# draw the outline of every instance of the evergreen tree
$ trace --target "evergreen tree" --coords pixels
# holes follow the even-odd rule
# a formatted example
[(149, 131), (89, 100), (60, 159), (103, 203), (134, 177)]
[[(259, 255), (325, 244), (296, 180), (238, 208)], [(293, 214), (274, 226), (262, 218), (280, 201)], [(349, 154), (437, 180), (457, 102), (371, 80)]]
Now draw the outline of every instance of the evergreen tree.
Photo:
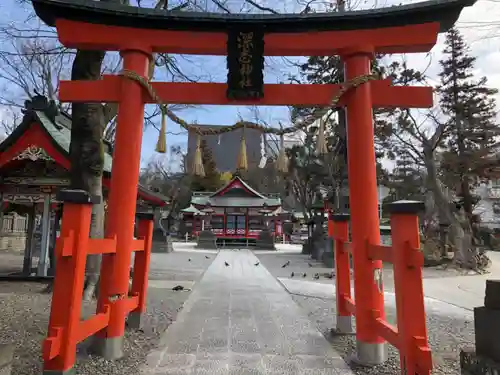
[(474, 78), (474, 67), (476, 58), (469, 54), (469, 49), (463, 37), (455, 27), (447, 33), (445, 42), (444, 57), (440, 62), (441, 67), (439, 92), (440, 96), (439, 102), (449, 129), (445, 150), (442, 154), (443, 179), (448, 186), (456, 189), (457, 194), (462, 200), (463, 208), (472, 225), (474, 204), (477, 199), (471, 192), (483, 176), (483, 166), (491, 156), (497, 153), (500, 128), (496, 120), (496, 106), (494, 95), (499, 91), (487, 87), (487, 80), (485, 76), (479, 79)]
[(321, 187), (328, 184), (324, 182), (329, 180), (324, 161), (319, 158), (316, 154), (316, 147), (314, 139), (314, 132), (312, 131), (307, 133), (303, 144), (294, 146), (287, 150), (289, 161), (289, 169), (285, 177), (285, 183), (289, 192), (293, 195), (301, 209), (306, 219), (311, 218), (311, 208), (315, 197)]
[(390, 201), (405, 199), (406, 200), (424, 200), (424, 173), (415, 162), (411, 155), (407, 152), (401, 151), (398, 156), (395, 162), (395, 168), (387, 179), (385, 183), (391, 190)]
[(209, 191), (213, 192), (219, 189), (223, 185), (223, 181), (221, 180), (221, 176), (217, 169), (215, 161), (213, 157), (212, 152), (208, 146), (206, 140), (202, 139), (200, 144), (202, 159), (204, 167), (205, 175), (204, 177), (197, 176), (193, 176), (191, 187), (192, 191)]
[[(329, 132), (327, 134), (328, 154), (324, 156), (323, 163), (327, 169), (328, 179), (324, 179), (323, 185), (332, 190), (335, 202), (333, 203), (338, 211), (342, 208), (340, 202), (348, 198), (339, 195), (348, 179), (347, 160), (347, 126), (346, 111), (340, 107), (335, 109), (336, 116), (330, 116), (325, 123), (326, 128)], [(344, 65), (339, 56), (313, 56), (308, 58), (307, 62), (299, 66), (301, 79), (295, 81), (304, 81), (311, 84), (337, 84), (344, 83)], [(379, 178), (379, 183), (384, 183), (386, 179), (385, 171), (380, 161), (387, 151), (385, 143), (389, 136), (387, 132), (390, 127), (386, 126), (384, 122), (375, 122), (375, 143), (377, 162), (377, 174)], [(295, 107), (292, 111), (292, 121), (301, 116), (308, 117), (316, 108)], [(379, 59), (377, 56), (372, 62), (372, 72), (381, 75), (385, 74), (384, 67), (379, 63)], [(373, 114), (378, 115), (384, 115), (388, 110), (378, 109)]]

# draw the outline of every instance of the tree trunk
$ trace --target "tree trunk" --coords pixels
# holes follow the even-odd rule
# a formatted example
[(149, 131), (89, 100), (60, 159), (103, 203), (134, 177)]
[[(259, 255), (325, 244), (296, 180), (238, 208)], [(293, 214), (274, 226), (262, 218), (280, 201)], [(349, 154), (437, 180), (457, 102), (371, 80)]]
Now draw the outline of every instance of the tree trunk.
[[(83, 189), (94, 195), (102, 197), (102, 178), (104, 159), (104, 146), (102, 142), (104, 127), (104, 106), (98, 103), (73, 103), (72, 110), (72, 121), (70, 155), (71, 159), (71, 187), (75, 189)], [(101, 67), (105, 54), (101, 51), (86, 51), (78, 50), (74, 61), (71, 80), (96, 80), (100, 78)], [(102, 255), (98, 254), (87, 256), (85, 288), (83, 298), (87, 300), (91, 299), (97, 288)], [(90, 238), (102, 238), (104, 233), (104, 203), (93, 206), (90, 233)]]
[[(90, 301), (96, 294), (97, 286), (99, 281), (102, 256), (103, 255), (98, 254), (94, 255), (88, 255), (86, 266), (86, 276), (83, 300)], [(103, 201), (99, 204), (93, 205), (90, 232), (90, 238), (104, 238), (104, 226), (105, 216), (104, 203)], [(90, 178), (89, 182), (91, 185), (89, 192), (94, 195), (102, 195), (102, 178)]]
[(430, 147), (424, 146), (424, 161), (427, 172), (427, 182), (428, 186), (433, 193), (435, 205), (438, 211), (438, 216), (441, 224), (449, 224), (449, 231), (448, 240), (454, 253), (454, 262), (460, 266), (466, 268), (476, 269), (486, 267), (489, 262), (486, 257), (482, 257), (474, 246), (472, 236), (472, 231), (467, 217), (460, 211), (456, 216), (453, 210), (451, 203), (444, 193), (437, 174), (437, 168), (434, 157), (434, 152)]

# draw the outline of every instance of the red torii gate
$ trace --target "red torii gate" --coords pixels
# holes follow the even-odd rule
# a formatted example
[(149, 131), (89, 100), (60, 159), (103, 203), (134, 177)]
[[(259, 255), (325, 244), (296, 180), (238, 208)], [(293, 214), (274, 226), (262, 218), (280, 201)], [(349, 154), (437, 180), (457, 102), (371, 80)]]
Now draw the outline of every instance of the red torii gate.
[[(276, 15), (253, 17), (242, 15), (211, 15), (142, 10), (107, 3), (63, 0), (32, 0), (36, 12), (47, 25), (56, 26), (61, 43), (67, 47), (94, 50), (119, 51), (123, 58), (123, 68), (146, 79), (151, 54), (156, 52), (205, 55), (226, 55), (228, 51), (228, 34), (231, 29), (260, 30), (264, 33), (264, 54), (268, 56), (317, 56), (340, 55), (344, 61), (347, 81), (370, 74), (370, 64), (374, 53), (405, 53), (428, 52), (435, 45), (438, 33), (446, 30), (453, 25), (463, 8), (473, 4), (475, 0), (442, 0), (369, 11), (305, 15)], [(134, 311), (133, 320), (137, 326), (144, 307), (148, 262), (147, 255), (138, 267), (141, 279), (135, 283), (139, 295), (128, 297), (128, 284), (131, 253), (139, 248), (133, 238), (134, 230), (135, 198), (137, 191), (145, 103), (156, 103), (140, 83), (127, 77), (108, 75), (97, 81), (62, 81), (60, 88), (60, 100), (64, 102), (116, 102), (120, 104), (112, 173), (106, 238), (113, 242), (104, 251), (101, 285), (97, 313), (93, 320), (78, 324), (76, 295), (71, 301), (53, 302), (52, 311), (68, 308), (68, 317), (51, 322), (44, 354), (46, 374), (67, 374), (73, 368), (74, 356), (71, 352), (78, 341), (95, 333), (102, 339), (102, 353), (107, 359), (121, 358), (125, 319), (130, 311)], [(385, 360), (385, 341), (373, 320), (385, 321), (382, 286), (373, 278), (382, 267), (381, 261), (367, 253), (366, 243), (378, 245), (380, 241), (372, 107), (402, 107), (411, 108), (432, 106), (432, 89), (425, 87), (393, 87), (388, 80), (376, 80), (364, 84), (345, 94), (337, 105), (347, 106), (349, 175), (352, 243), (354, 265), (358, 362), (377, 365)], [(238, 101), (227, 97), (228, 85), (221, 83), (174, 83), (152, 82), (152, 87), (163, 103), (242, 105), (285, 105), (328, 106), (342, 85), (264, 85), (262, 97)], [(83, 227), (88, 224), (79, 220), (73, 204), (88, 202), (74, 200), (68, 209), (75, 212), (64, 217), (63, 226), (76, 229), (70, 237), (81, 268), (82, 253), (90, 246)], [(82, 286), (83, 271), (75, 273), (73, 293), (79, 294)], [(72, 282), (62, 271), (56, 275), (56, 284)], [(62, 238), (58, 244), (68, 257), (68, 238)], [(418, 302), (418, 309), (423, 310), (423, 301)]]

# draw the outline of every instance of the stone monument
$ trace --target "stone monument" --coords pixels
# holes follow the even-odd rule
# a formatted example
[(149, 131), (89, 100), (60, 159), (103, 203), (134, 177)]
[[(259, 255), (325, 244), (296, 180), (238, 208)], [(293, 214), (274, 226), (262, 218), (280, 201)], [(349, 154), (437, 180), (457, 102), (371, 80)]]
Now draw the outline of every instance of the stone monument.
[(484, 306), (474, 308), (475, 349), (466, 349), (461, 351), (460, 357), (461, 375), (473, 375), (500, 374), (500, 280), (487, 280)]

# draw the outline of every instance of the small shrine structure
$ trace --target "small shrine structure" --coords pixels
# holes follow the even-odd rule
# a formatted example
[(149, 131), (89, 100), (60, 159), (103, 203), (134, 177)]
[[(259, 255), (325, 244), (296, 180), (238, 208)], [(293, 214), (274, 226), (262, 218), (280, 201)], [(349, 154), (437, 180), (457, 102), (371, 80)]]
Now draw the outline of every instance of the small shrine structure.
[[(21, 276), (31, 276), (34, 272), (38, 276), (46, 276), (52, 274), (49, 268), (51, 253), (50, 249), (54, 247), (63, 205), (55, 197), (59, 190), (69, 185), (70, 181), (69, 171), (70, 167), (69, 151), (71, 136), (71, 117), (59, 111), (55, 103), (42, 96), (36, 96), (30, 101), (26, 101), (23, 119), (10, 135), (0, 143), (0, 188), (2, 207), (0, 218), (0, 228), (4, 229), (4, 212), (15, 212), (23, 215), (27, 222), (24, 230), (14, 234), (23, 236), (24, 257)], [(137, 211), (158, 211), (168, 203), (168, 198), (139, 185), (137, 197)], [(108, 193), (111, 174), (113, 148), (111, 143), (105, 141), (103, 185), (105, 200)], [(19, 271), (20, 267), (14, 259), (11, 267), (0, 271), (0, 274), (12, 273), (14, 270)], [(38, 258), (38, 266), (35, 272), (32, 268), (33, 258)], [(2, 229), (0, 237), (11, 235)], [(20, 256), (23, 250), (18, 247), (15, 252)], [(10, 258), (17, 254), (8, 254)], [(37, 237), (34, 232), (40, 233)]]
[(211, 231), (217, 239), (217, 243), (222, 245), (232, 243), (243, 243), (247, 245), (255, 244), (262, 231), (267, 229), (273, 237), (282, 236), (281, 207), (282, 202), (279, 194), (270, 194), (264, 195), (253, 188), (239, 176), (235, 176), (227, 185), (215, 192), (193, 192), (190, 206), (182, 211), (185, 228), (188, 228), (193, 236), (198, 237), (202, 231)]

